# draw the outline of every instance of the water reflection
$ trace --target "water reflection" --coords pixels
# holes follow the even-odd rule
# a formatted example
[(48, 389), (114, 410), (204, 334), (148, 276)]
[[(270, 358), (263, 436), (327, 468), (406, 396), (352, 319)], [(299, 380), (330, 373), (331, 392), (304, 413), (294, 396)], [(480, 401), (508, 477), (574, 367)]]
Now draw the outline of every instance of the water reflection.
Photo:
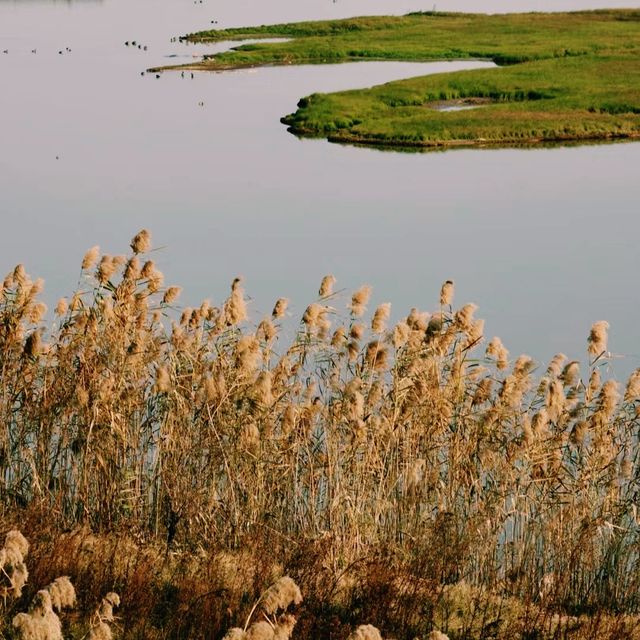
[[(472, 144), (449, 147), (443, 146), (435, 147), (411, 146), (398, 146), (382, 144), (371, 144), (352, 142), (346, 143), (330, 139), (329, 142), (343, 147), (355, 146), (375, 152), (410, 154), (424, 154), (451, 153), (457, 151), (476, 151), (481, 152), (489, 150), (515, 150), (536, 152), (537, 151), (570, 148), (597, 147), (602, 146), (615, 146), (624, 144), (639, 145), (638, 140), (626, 138), (617, 139), (566, 141), (549, 141), (532, 143), (518, 142), (501, 143), (494, 145), (489, 142), (485, 144)], [(291, 133), (298, 138), (302, 140), (307, 137)]]

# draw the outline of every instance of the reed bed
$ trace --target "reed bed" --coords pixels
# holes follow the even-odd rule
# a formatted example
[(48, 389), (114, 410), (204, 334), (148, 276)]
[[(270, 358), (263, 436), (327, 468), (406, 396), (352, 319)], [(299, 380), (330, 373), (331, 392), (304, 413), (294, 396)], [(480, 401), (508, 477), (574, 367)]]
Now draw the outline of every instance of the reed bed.
[(595, 322), (587, 341), (588, 360), (582, 365), (559, 354), (544, 368), (525, 355), (512, 358), (499, 338), (486, 338), (474, 304), (454, 307), (454, 284), (447, 280), (432, 312), (413, 309), (400, 321), (390, 325), (390, 304), (367, 311), (371, 289), (366, 285), (345, 298), (329, 275), (293, 331), (285, 298), (276, 301), (272, 316), (250, 321), (241, 280), (235, 280), (225, 302), (179, 308), (179, 288), (167, 286), (150, 257), (151, 236), (144, 230), (133, 239), (128, 256), (102, 255), (96, 246), (84, 256), (78, 290), (58, 303), (52, 320), (39, 297), (43, 287), (19, 265), (5, 278), (0, 294), (0, 521), (8, 525), (20, 519), (39, 542), (34, 574), (46, 584), (62, 569), (95, 597), (114, 588), (133, 606), (154, 594), (145, 618), (130, 608), (127, 637), (220, 637), (247, 615), (258, 595), (287, 570), (305, 596), (297, 637), (347, 637), (358, 625), (375, 624), (389, 637), (527, 637), (633, 637), (638, 610), (638, 442), (640, 370), (623, 385), (608, 376), (607, 322)]

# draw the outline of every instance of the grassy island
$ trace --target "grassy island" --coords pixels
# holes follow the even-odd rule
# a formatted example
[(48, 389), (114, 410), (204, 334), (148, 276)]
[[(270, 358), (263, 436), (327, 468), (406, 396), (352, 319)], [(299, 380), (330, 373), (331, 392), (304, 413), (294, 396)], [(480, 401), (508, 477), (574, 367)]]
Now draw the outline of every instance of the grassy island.
[[(640, 10), (603, 10), (586, 12), (493, 15), (424, 12), (398, 17), (372, 17), (207, 31), (185, 36), (189, 40), (198, 42), (266, 38), (288, 38), (282, 42), (246, 44), (224, 53), (210, 56), (189, 68), (223, 70), (252, 66), (381, 60), (424, 61), (454, 59), (488, 59), (502, 67), (433, 75), (392, 82), (369, 89), (310, 95), (300, 101), (296, 112), (282, 119), (295, 134), (324, 137), (337, 142), (426, 147), (636, 138), (640, 135)], [(443, 112), (442, 106), (464, 106), (473, 108)]]

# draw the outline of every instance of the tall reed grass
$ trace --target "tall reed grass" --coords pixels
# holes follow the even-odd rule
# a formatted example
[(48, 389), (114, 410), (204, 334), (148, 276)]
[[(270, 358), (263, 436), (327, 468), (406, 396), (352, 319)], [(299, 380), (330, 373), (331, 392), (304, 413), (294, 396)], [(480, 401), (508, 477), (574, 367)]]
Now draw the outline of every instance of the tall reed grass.
[(601, 611), (632, 616), (638, 612), (638, 429), (640, 410), (640, 371), (634, 372), (624, 386), (601, 373), (608, 361), (606, 321), (594, 324), (587, 343), (589, 360), (583, 366), (559, 353), (545, 369), (525, 355), (512, 358), (499, 338), (486, 339), (472, 303), (455, 309), (453, 283), (447, 281), (432, 313), (416, 309), (390, 327), (390, 305), (382, 305), (367, 316), (370, 287), (357, 289), (348, 300), (333, 291), (334, 277), (323, 279), (318, 298), (307, 307), (295, 332), (286, 333), (287, 300), (277, 300), (272, 316), (250, 321), (242, 283), (236, 279), (222, 304), (178, 308), (179, 288), (164, 287), (162, 275), (148, 256), (151, 236), (144, 230), (133, 239), (129, 256), (102, 255), (95, 246), (83, 258), (79, 289), (58, 303), (52, 321), (39, 298), (43, 282), (31, 279), (20, 264), (5, 279), (0, 292), (0, 508), (5, 522), (27, 509), (40, 508), (61, 530), (84, 526), (101, 535), (126, 530), (141, 540), (163, 540), (171, 548), (197, 552), (211, 548), (238, 555), (249, 549), (266, 549), (297, 566), (296, 582), (333, 602), (348, 602), (371, 622), (396, 629), (454, 629), (455, 633), (504, 620), (494, 596), (523, 603), (518, 616), (532, 625), (541, 608), (566, 617)]

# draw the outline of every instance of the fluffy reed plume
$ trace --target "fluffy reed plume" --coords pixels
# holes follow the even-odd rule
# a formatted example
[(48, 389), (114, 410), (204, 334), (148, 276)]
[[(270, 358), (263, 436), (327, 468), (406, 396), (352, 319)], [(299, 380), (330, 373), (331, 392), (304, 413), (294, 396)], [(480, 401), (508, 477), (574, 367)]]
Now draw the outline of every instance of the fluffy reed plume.
[(274, 627), (270, 622), (264, 621), (260, 621), (255, 623), (254, 623), (247, 629), (246, 636), (246, 640), (274, 640)]
[(7, 554), (7, 559), (11, 562), (19, 562), (24, 560), (29, 550), (29, 543), (19, 530), (13, 529), (6, 534), (5, 539), (4, 548)]
[(164, 275), (156, 268), (155, 263), (151, 260), (147, 260), (144, 264), (141, 271), (141, 277), (147, 281), (147, 286), (150, 293), (154, 293), (160, 290), (164, 281)]
[(11, 588), (10, 592), (14, 598), (20, 597), (22, 593), (22, 590), (26, 584), (28, 579), (28, 571), (25, 562), (20, 562), (12, 566), (11, 574), (9, 574)]
[(299, 605), (302, 601), (302, 595), (300, 589), (293, 580), (288, 575), (280, 578), (263, 593), (261, 597), (260, 605), (263, 611), (267, 614), (273, 614), (280, 610), (285, 610), (291, 605)]
[(165, 366), (162, 366), (157, 369), (156, 374), (155, 387), (156, 393), (167, 393), (171, 388), (171, 380), (169, 372)]
[[(293, 580), (288, 575), (279, 579), (264, 592), (250, 613), (245, 626), (245, 630), (237, 627), (229, 629), (222, 640), (289, 640), (296, 622), (296, 617), (285, 612), (289, 606), (300, 604), (302, 600), (301, 592)], [(265, 619), (255, 622), (246, 628), (258, 604), (262, 611)], [(278, 618), (276, 614), (280, 611), (285, 611)], [(273, 616), (273, 621), (269, 619), (269, 615)]]
[(615, 412), (620, 395), (618, 391), (618, 383), (614, 380), (607, 380), (602, 387), (599, 397), (599, 410), (604, 414), (605, 420), (610, 420)]
[(311, 303), (306, 309), (303, 315), (302, 320), (309, 330), (317, 329), (319, 325), (321, 317), (325, 313), (326, 309), (322, 305), (315, 303)]
[(330, 274), (323, 277), (319, 290), (318, 294), (320, 298), (324, 298), (329, 297), (333, 294), (333, 287), (337, 279), (332, 275)]
[(424, 478), (426, 463), (426, 459), (416, 459), (407, 470), (405, 482), (408, 490), (414, 490), (422, 484)]
[(273, 387), (272, 382), (272, 374), (268, 371), (263, 371), (259, 373), (253, 387), (253, 396), (260, 405), (267, 407), (271, 406), (275, 400), (272, 392)]
[(552, 421), (557, 422), (562, 414), (565, 407), (566, 397), (565, 399), (562, 383), (558, 380), (551, 380), (548, 385), (545, 397), (545, 403), (550, 417)]
[(59, 612), (64, 608), (71, 608), (75, 606), (76, 600), (76, 594), (75, 589), (68, 576), (62, 576), (55, 579), (46, 589), (50, 594), (53, 608)]
[(570, 439), (572, 443), (579, 446), (583, 444), (588, 429), (588, 425), (586, 421), (578, 421), (574, 426), (570, 435)]
[(108, 624), (104, 622), (100, 621), (90, 628), (90, 632), (89, 630), (88, 640), (112, 640), (113, 636), (112, 630)]
[(98, 259), (100, 250), (98, 245), (91, 247), (85, 254), (81, 266), (82, 270), (88, 270), (94, 267)]
[(235, 627), (237, 628), (232, 628), (227, 631), (224, 636), (222, 640), (246, 640), (247, 634), (243, 629)]
[(20, 640), (63, 640), (61, 623), (59, 618), (53, 610), (51, 594), (46, 590), (40, 590), (36, 594), (29, 608), (28, 613), (19, 613), (13, 619), (12, 623)]
[(66, 298), (62, 297), (58, 301), (55, 308), (55, 312), (57, 316), (63, 316), (67, 312), (68, 306), (68, 302)]
[(277, 621), (274, 631), (274, 640), (289, 640), (292, 636), (297, 620), (295, 616), (291, 614), (282, 614)]
[(373, 340), (367, 345), (364, 360), (369, 368), (380, 371), (386, 370), (388, 366), (388, 352), (384, 345), (378, 340)]
[(454, 283), (452, 280), (448, 280), (443, 283), (441, 288), (440, 297), (440, 306), (451, 306), (453, 302), (454, 292)]
[(151, 248), (151, 237), (149, 231), (145, 229), (143, 229), (135, 235), (130, 244), (132, 250), (134, 254), (138, 254), (145, 253), (149, 252)]
[(350, 306), (351, 312), (354, 317), (361, 317), (365, 311), (371, 295), (371, 287), (368, 285), (364, 285), (353, 293)]
[(53, 605), (51, 595), (48, 590), (44, 589), (37, 592), (31, 604), (30, 609), (33, 616), (45, 619), (45, 618), (49, 618), (48, 623), (59, 627), (59, 620), (53, 611)]
[(25, 268), (23, 264), (17, 264), (13, 271), (12, 278), (9, 282), (12, 284), (15, 283), (18, 285), (23, 285), (27, 283), (27, 277)]
[(104, 285), (110, 280), (115, 273), (118, 267), (113, 257), (108, 255), (103, 255), (98, 265), (96, 272), (96, 277), (99, 283)]
[(588, 339), (588, 352), (592, 357), (596, 358), (607, 351), (607, 346), (609, 323), (603, 320), (597, 322), (592, 325)]
[(102, 599), (95, 613), (95, 618), (102, 623), (112, 622), (116, 619), (113, 611), (114, 607), (118, 607), (120, 604), (120, 599), (118, 594), (114, 592), (108, 592)]
[(565, 366), (561, 375), (562, 380), (565, 386), (576, 386), (579, 380), (580, 374), (580, 369), (578, 361), (571, 361)]
[(243, 447), (253, 453), (257, 453), (260, 442), (260, 432), (255, 422), (251, 422), (243, 427), (240, 440)]
[(164, 293), (162, 300), (162, 304), (171, 305), (176, 302), (181, 292), (181, 288), (176, 286), (168, 287)]
[(337, 350), (342, 350), (346, 346), (347, 342), (347, 338), (346, 331), (344, 327), (338, 327), (334, 332), (331, 338), (330, 343), (333, 348)]
[(407, 318), (407, 323), (412, 330), (417, 331), (425, 331), (427, 338), (431, 339), (441, 333), (444, 326), (444, 317), (442, 313), (436, 313), (430, 316), (419, 313), (416, 309), (412, 309), (410, 314)]
[(460, 329), (466, 332), (470, 332), (473, 330), (475, 319), (473, 316), (478, 307), (473, 302), (465, 305), (459, 310), (454, 313), (454, 321)]
[(110, 603), (112, 607), (119, 607), (121, 603), (121, 602), (120, 598), (118, 594), (114, 592), (109, 592), (104, 598), (103, 603), (105, 602)]
[(625, 402), (631, 402), (640, 399), (640, 369), (636, 369), (630, 376), (628, 380), (625, 392), (624, 397)]
[(16, 631), (17, 637), (23, 640), (41, 640), (41, 635), (38, 628), (37, 623), (33, 617), (28, 613), (19, 613), (12, 619), (12, 625)]
[(25, 342), (24, 349), (24, 355), (29, 358), (35, 358), (40, 354), (42, 350), (42, 346), (41, 335), (39, 331), (35, 331), (27, 337)]
[(548, 366), (547, 371), (547, 375), (553, 378), (558, 378), (562, 375), (564, 364), (567, 358), (565, 354), (559, 353), (554, 356)]
[[(19, 530), (13, 529), (6, 534), (4, 545), (0, 550), (0, 593), (10, 594), (15, 598), (19, 598), (28, 579), (28, 571), (25, 563), (25, 559), (29, 550), (29, 543)], [(8, 584), (3, 585), (3, 578)]]
[(277, 330), (270, 317), (264, 317), (258, 326), (256, 333), (257, 337), (267, 343), (271, 343), (277, 334)]
[(365, 333), (366, 329), (364, 325), (359, 323), (353, 324), (349, 333), (350, 337), (354, 340), (361, 340)]
[(30, 322), (33, 324), (38, 324), (43, 319), (47, 312), (47, 306), (41, 302), (37, 302), (32, 305), (29, 311), (28, 317)]
[(400, 322), (396, 324), (393, 330), (393, 344), (396, 349), (400, 348), (406, 344), (409, 338), (411, 330), (409, 326), (406, 322)]
[(364, 625), (360, 625), (348, 636), (347, 640), (382, 640), (382, 637), (379, 631), (375, 626), (368, 624)]
[(475, 319), (470, 328), (466, 333), (467, 334), (467, 338), (464, 344), (464, 349), (469, 349), (473, 347), (482, 341), (484, 334), (484, 320), (480, 319)]
[(504, 370), (508, 368), (508, 358), (509, 352), (504, 346), (500, 338), (494, 336), (487, 346), (486, 355), (495, 359), (497, 368), (500, 370)]
[(427, 640), (449, 640), (449, 637), (445, 634), (438, 630), (432, 630), (427, 637)]
[(236, 349), (236, 358), (239, 371), (246, 374), (252, 373), (258, 366), (262, 359), (262, 355), (259, 342), (255, 336), (248, 335), (241, 337), (238, 341)]
[(154, 261), (152, 260), (147, 260), (143, 265), (139, 276), (143, 279), (150, 279), (154, 277), (157, 272)]
[(472, 401), (472, 406), (481, 405), (487, 402), (491, 399), (491, 394), (493, 382), (490, 378), (485, 378), (480, 380), (475, 390)]
[(247, 314), (246, 303), (244, 297), (244, 291), (240, 285), (241, 279), (239, 278), (235, 278), (232, 284), (230, 296), (225, 303), (224, 308), (224, 316), (228, 325), (235, 325), (240, 323), (247, 319)]
[(124, 281), (131, 283), (137, 280), (141, 277), (141, 266), (139, 258), (135, 255), (130, 257), (126, 263), (124, 271), (123, 276)]
[(289, 300), (285, 298), (279, 298), (276, 302), (273, 309), (272, 314), (273, 319), (280, 319), (284, 317), (289, 304)]
[(377, 307), (377, 308), (372, 319), (371, 327), (373, 334), (382, 334), (386, 329), (386, 325), (390, 315), (391, 305), (390, 303), (383, 303)]

